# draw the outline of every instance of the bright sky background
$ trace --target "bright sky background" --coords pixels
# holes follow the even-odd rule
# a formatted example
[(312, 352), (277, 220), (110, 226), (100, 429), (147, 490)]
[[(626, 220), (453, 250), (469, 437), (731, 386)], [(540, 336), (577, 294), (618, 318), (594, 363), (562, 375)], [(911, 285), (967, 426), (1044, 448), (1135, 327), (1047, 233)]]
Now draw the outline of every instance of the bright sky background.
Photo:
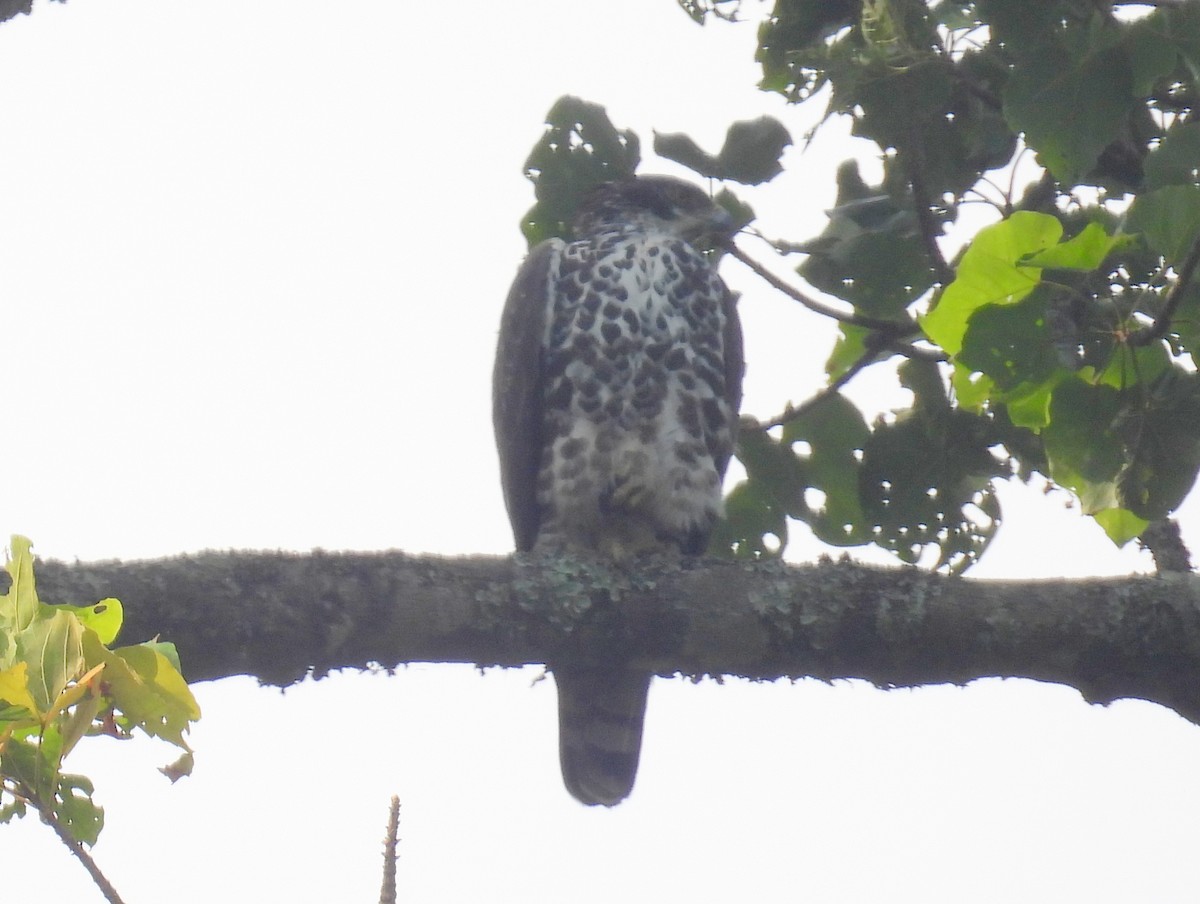
[[(26, 533), (43, 557), (142, 559), (211, 548), (403, 550), (451, 555), (505, 553), (512, 547), (498, 489), (488, 406), (491, 357), (502, 299), (525, 249), (516, 223), (533, 198), (520, 168), (554, 98), (569, 92), (606, 104), (616, 124), (638, 130), (648, 158), (651, 129), (688, 132), (715, 150), (729, 122), (773, 112), (800, 137), (816, 115), (755, 91), (754, 25), (694, 27), (670, 0), (425, 4), (296, 0), (70, 0), (0, 26), (0, 273), (7, 422), (0, 534)], [(860, 685), (655, 682), (637, 789), (617, 810), (584, 809), (567, 796), (558, 777), (553, 689), (536, 668), (479, 674), (468, 667), (428, 665), (388, 675), (342, 675), (280, 693), (241, 678), (201, 686), (195, 776), (171, 787), (154, 769), (174, 754), (151, 744), (85, 743), (69, 765), (94, 777), (109, 820), (94, 854), (129, 904), (235, 901), (377, 901), (387, 798), (401, 795), (400, 899), (415, 902), (922, 902), (1195, 901), (1200, 808), (1200, 731), (1166, 710), (1140, 701), (1091, 708), (1071, 689), (1012, 680), (886, 693)], [(1071, 576), (1148, 569), (1142, 553), (1116, 550), (1060, 498), (1013, 487), (1004, 530), (975, 577)], [(817, 390), (831, 330), (728, 262), (727, 280), (743, 290), (749, 364), (746, 411), (766, 415)], [(50, 831), (30, 819), (0, 829), (4, 900), (102, 900)], [(847, 130), (830, 127), (841, 139), (790, 151), (779, 198), (755, 198), (767, 229), (799, 240), (820, 231)], [(877, 409), (890, 404), (879, 383), (854, 387), (855, 398)], [(800, 536), (790, 557), (809, 561), (821, 550)], [(650, 158), (646, 171), (674, 171)]]

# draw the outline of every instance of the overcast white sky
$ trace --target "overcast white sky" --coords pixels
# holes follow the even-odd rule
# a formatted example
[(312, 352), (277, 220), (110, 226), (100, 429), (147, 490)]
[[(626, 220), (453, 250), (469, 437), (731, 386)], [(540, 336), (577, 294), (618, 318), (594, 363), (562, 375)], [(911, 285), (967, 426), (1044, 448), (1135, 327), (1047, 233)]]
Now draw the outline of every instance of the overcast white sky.
[[(500, 305), (525, 248), (516, 223), (533, 198), (519, 170), (553, 99), (570, 92), (607, 105), (615, 122), (640, 132), (685, 130), (715, 149), (729, 121), (774, 112), (799, 136), (814, 117), (755, 91), (754, 25), (694, 27), (670, 0), (424, 4), (290, 0), (70, 0), (0, 26), (0, 275), (7, 419), (0, 535), (29, 534), (43, 557), (142, 558), (215, 548), (408, 550), (452, 555), (510, 550), (492, 447), (487, 384)], [(194, 733), (196, 775), (172, 787), (153, 770), (173, 754), (152, 744), (86, 744), (72, 765), (94, 777), (109, 820), (95, 854), (128, 902), (376, 901), (387, 798), (401, 795), (400, 899), (417, 902), (930, 902), (1194, 901), (1200, 732), (1166, 710), (1140, 701), (1090, 708), (1071, 689), (1014, 681), (886, 693), (855, 684), (655, 683), (638, 786), (631, 800), (610, 813), (575, 805), (558, 780), (553, 690), (535, 668), (506, 672), (426, 665), (387, 675), (343, 675), (280, 693), (239, 678), (197, 687), (206, 714)], [(1148, 567), (1138, 552), (1115, 552), (1095, 527), (1055, 500), (1014, 489), (1003, 532), (976, 577), (1115, 574)], [(747, 293), (748, 411), (766, 415), (818, 388), (830, 331), (729, 264), (727, 279)], [(5, 900), (41, 894), (84, 903), (101, 898), (46, 828), (31, 820), (0, 829)], [(772, 231), (802, 239), (820, 230), (845, 140), (790, 151), (785, 197), (757, 201)], [(864, 404), (887, 406), (880, 382), (855, 388)], [(811, 560), (820, 547), (800, 538), (791, 557)]]

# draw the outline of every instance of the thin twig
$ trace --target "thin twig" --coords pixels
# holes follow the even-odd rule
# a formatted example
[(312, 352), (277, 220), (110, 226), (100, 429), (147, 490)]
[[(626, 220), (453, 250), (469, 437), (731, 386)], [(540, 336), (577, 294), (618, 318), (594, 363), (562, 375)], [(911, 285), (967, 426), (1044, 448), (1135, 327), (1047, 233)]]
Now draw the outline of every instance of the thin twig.
[(750, 257), (732, 242), (726, 246), (730, 254), (745, 265), (775, 288), (812, 311), (840, 322), (875, 330), (891, 335), (906, 335), (912, 330), (912, 323), (871, 317), (854, 313), (845, 312), (809, 296), (784, 281)]
[(871, 336), (879, 338), (878, 345), (879, 350), (885, 349), (910, 359), (937, 362), (949, 361), (949, 357), (942, 349), (919, 346), (898, 340), (889, 338), (876, 333)]
[(1152, 323), (1128, 336), (1126, 342), (1131, 347), (1145, 346), (1166, 336), (1170, 329), (1173, 317), (1189, 287), (1200, 264), (1200, 236), (1198, 236), (1181, 265), (1177, 268), (1177, 281), (1168, 293), (1163, 307)]
[(388, 824), (384, 844), (384, 868), (380, 899), (380, 904), (396, 904), (397, 900), (396, 879), (396, 870), (398, 842), (398, 822), (400, 805), (399, 796), (392, 795), (390, 804)]
[(938, 283), (942, 286), (948, 285), (955, 277), (954, 271), (947, 263), (937, 242), (941, 231), (932, 214), (930, 197), (921, 170), (921, 160), (906, 161), (909, 180), (912, 189), (915, 210), (923, 244)]
[(828, 385), (799, 405), (788, 409), (772, 420), (758, 423), (757, 428), (764, 431), (781, 426), (802, 416), (826, 398), (837, 392), (855, 376), (875, 360), (877, 352), (873, 349), (868, 349), (852, 364)]
[(53, 829), (61, 841), (76, 858), (80, 861), (104, 896), (112, 904), (124, 904), (123, 900), (79, 841), (75, 839), (59, 821), (54, 814), (43, 809), (31, 798), (26, 797), (27, 802), (37, 810), (43, 821)]

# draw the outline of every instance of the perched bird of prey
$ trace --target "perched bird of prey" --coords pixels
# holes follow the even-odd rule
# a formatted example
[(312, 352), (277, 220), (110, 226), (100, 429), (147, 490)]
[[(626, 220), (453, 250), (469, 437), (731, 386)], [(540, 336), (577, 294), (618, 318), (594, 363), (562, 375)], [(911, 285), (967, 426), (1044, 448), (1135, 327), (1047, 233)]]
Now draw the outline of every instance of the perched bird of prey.
[[(518, 551), (574, 551), (621, 562), (649, 552), (702, 553), (721, 510), (722, 479), (734, 445), (743, 371), (742, 338), (732, 296), (701, 247), (731, 232), (731, 219), (697, 187), (670, 177), (642, 176), (603, 184), (586, 196), (573, 222), (573, 240), (549, 239), (533, 249), (518, 272), (503, 313), (494, 376), (494, 419), (504, 495)], [(567, 789), (584, 804), (616, 805), (629, 794), (636, 775), (650, 674), (617, 661), (601, 669), (551, 663), (559, 694), (560, 760)]]

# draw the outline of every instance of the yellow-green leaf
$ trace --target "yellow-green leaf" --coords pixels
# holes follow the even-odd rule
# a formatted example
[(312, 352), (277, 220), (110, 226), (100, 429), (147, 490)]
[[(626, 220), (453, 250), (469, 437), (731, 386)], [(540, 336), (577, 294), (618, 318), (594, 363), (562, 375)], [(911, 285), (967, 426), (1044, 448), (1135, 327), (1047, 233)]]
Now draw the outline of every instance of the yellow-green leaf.
[(36, 702), (29, 691), (27, 674), (28, 666), (26, 662), (19, 662), (13, 666), (0, 672), (0, 699), (13, 706), (22, 707), (29, 711), (31, 717), (39, 717), (40, 713)]
[(84, 670), (81, 638), (83, 629), (75, 615), (64, 611), (54, 611), (37, 619), (17, 637), (18, 656), (30, 666), (28, 686), (41, 712), (47, 711), (63, 689)]
[(1021, 262), (1021, 266), (1029, 266), (1058, 269), (1090, 270), (1097, 269), (1116, 245), (1128, 243), (1133, 238), (1129, 236), (1109, 236), (1102, 225), (1093, 221), (1070, 240), (1057, 244), (1028, 256)]
[(119, 600), (112, 598), (107, 598), (88, 606), (59, 606), (55, 608), (75, 613), (83, 626), (95, 631), (102, 644), (109, 645), (116, 639), (123, 622), (123, 607)]
[[(71, 712), (65, 714), (61, 727), (63, 742), (62, 752), (64, 756), (70, 752), (92, 725), (94, 720), (104, 700), (98, 692), (92, 692), (76, 705)], [(75, 686), (85, 692), (92, 691), (86, 684)], [(63, 702), (60, 696), (60, 704)]]
[(955, 280), (947, 286), (936, 308), (919, 320), (928, 337), (951, 355), (956, 355), (961, 349), (968, 322), (977, 310), (988, 304), (1014, 304), (1026, 296), (1041, 280), (1041, 271), (1039, 267), (1019, 265), (1022, 260), (1055, 244), (1063, 231), (1057, 217), (1028, 211), (1018, 211), (1007, 219), (980, 230), (958, 265)]
[(39, 603), (36, 593), (30, 540), (20, 535), (12, 535), (10, 542), (10, 552), (6, 568), (12, 581), (8, 593), (0, 597), (0, 622), (9, 621), (19, 631), (27, 627), (35, 618), (39, 610)]
[(94, 632), (86, 631), (83, 637), (89, 663), (106, 662), (105, 680), (108, 691), (117, 709), (149, 734), (163, 738), (185, 749), (187, 745), (182, 734), (200, 715), (199, 707), (182, 676), (162, 653), (148, 645), (138, 645), (111, 651), (101, 646)]
[(1094, 518), (1114, 544), (1122, 546), (1142, 533), (1150, 523), (1123, 508), (1111, 508), (1093, 513)]

